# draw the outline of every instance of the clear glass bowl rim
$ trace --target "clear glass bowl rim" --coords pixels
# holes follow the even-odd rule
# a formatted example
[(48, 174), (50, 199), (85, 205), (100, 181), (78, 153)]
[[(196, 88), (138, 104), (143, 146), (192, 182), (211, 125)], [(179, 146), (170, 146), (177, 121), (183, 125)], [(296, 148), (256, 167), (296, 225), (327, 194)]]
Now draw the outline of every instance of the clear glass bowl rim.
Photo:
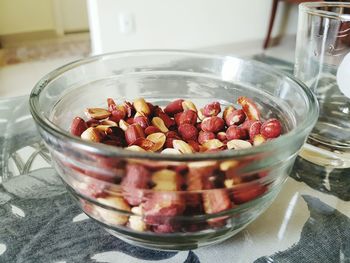
[[(69, 63), (52, 71), (39, 80), (39, 81), (34, 87), (29, 98), (30, 111), (36, 123), (44, 130), (55, 137), (70, 143), (72, 147), (77, 147), (90, 152), (108, 157), (130, 158), (180, 162), (187, 161), (200, 161), (239, 158), (256, 155), (269, 152), (273, 152), (278, 149), (287, 147), (289, 144), (293, 144), (295, 139), (304, 135), (317, 121), (319, 109), (317, 100), (315, 96), (305, 84), (290, 74), (283, 72), (263, 63), (254, 60), (244, 59), (233, 56), (217, 55), (208, 53), (178, 50), (134, 50), (130, 51), (111, 52), (82, 59)], [(226, 151), (222, 151), (214, 153), (202, 153), (175, 155), (146, 152), (138, 152), (126, 150), (113, 146), (85, 141), (60, 128), (49, 120), (40, 109), (39, 101), (40, 93), (54, 80), (67, 71), (80, 66), (98, 61), (121, 57), (140, 55), (153, 55), (171, 55), (190, 56), (200, 58), (223, 60), (237, 60), (244, 63), (250, 63), (264, 71), (275, 74), (280, 77), (289, 79), (297, 84), (304, 92), (304, 94), (308, 100), (308, 113), (305, 119), (298, 126), (287, 133), (275, 139), (261, 145), (246, 149)]]
[(336, 19), (344, 21), (350, 21), (350, 14), (341, 14), (333, 12), (323, 10), (319, 10), (315, 8), (324, 7), (341, 7), (350, 8), (350, 3), (344, 2), (307, 2), (305, 3), (301, 3), (299, 6), (299, 10), (313, 15), (316, 15), (333, 19)]

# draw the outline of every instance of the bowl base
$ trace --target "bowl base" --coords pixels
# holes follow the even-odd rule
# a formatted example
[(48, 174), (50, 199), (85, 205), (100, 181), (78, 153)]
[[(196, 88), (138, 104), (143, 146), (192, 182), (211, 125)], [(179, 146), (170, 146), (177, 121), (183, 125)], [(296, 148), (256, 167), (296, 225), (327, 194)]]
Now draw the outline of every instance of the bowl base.
[(183, 251), (197, 249), (197, 248), (216, 244), (220, 243), (235, 235), (246, 227), (249, 224), (246, 224), (232, 230), (232, 228), (223, 230), (221, 229), (214, 233), (210, 233), (196, 234), (188, 233), (188, 239), (178, 236), (171, 237), (171, 234), (163, 236), (161, 241), (158, 237), (154, 240), (146, 239), (143, 237), (137, 238), (136, 236), (132, 236), (124, 234), (119, 231), (113, 230), (105, 227), (105, 230), (112, 235), (132, 245), (133, 245), (149, 249), (164, 251)]

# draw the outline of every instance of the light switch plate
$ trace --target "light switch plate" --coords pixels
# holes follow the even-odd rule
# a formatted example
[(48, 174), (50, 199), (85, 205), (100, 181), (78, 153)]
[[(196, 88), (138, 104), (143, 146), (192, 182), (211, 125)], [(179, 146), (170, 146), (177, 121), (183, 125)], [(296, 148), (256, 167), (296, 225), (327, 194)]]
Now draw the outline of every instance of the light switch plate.
[(130, 34), (134, 32), (135, 30), (135, 26), (134, 17), (132, 13), (127, 12), (123, 12), (119, 14), (119, 27), (120, 33), (125, 34)]

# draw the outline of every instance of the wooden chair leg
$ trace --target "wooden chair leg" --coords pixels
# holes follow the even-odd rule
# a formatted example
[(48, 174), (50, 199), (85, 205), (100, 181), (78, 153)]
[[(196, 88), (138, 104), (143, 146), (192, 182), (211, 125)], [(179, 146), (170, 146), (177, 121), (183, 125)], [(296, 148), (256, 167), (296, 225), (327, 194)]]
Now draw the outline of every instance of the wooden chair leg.
[(263, 48), (266, 49), (268, 47), (270, 40), (272, 30), (276, 14), (278, 4), (279, 0), (273, 0), (271, 13), (270, 18), (268, 30), (264, 43)]

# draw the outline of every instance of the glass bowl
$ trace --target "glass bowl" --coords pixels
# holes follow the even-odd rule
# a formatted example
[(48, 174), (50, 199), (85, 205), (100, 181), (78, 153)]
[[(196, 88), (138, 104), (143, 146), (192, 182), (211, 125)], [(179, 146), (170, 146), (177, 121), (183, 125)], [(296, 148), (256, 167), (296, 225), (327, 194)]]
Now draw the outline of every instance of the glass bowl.
[[(130, 243), (150, 248), (169, 250), (185, 250), (216, 243), (231, 237), (249, 224), (271, 204), (291, 170), (295, 159), (317, 119), (318, 113), (317, 100), (307, 87), (292, 77), (261, 63), (233, 57), (178, 51), (155, 51), (150, 50), (106, 54), (85, 59), (64, 66), (50, 73), (40, 80), (30, 95), (30, 109), (39, 130), (51, 153), (53, 165), (84, 212), (114, 235)], [(164, 106), (172, 100), (180, 98), (192, 100), (197, 106), (204, 106), (207, 102), (218, 101), (223, 105), (234, 104), (239, 96), (247, 96), (255, 101), (264, 118), (277, 117), (283, 124), (284, 135), (256, 147), (239, 150), (229, 150), (213, 153), (201, 153), (177, 155), (129, 151), (113, 146), (85, 141), (70, 134), (68, 129), (74, 116), (82, 116), (86, 107), (105, 107), (107, 98), (112, 97), (118, 102), (142, 97), (154, 104)], [(180, 187), (170, 190), (152, 189), (150, 178), (160, 173), (168, 180), (175, 178)], [(144, 180), (144, 184), (124, 184), (125, 180)], [(196, 187), (183, 187), (190, 184), (194, 180)], [(223, 180), (231, 180), (229, 185), (222, 184)]]

